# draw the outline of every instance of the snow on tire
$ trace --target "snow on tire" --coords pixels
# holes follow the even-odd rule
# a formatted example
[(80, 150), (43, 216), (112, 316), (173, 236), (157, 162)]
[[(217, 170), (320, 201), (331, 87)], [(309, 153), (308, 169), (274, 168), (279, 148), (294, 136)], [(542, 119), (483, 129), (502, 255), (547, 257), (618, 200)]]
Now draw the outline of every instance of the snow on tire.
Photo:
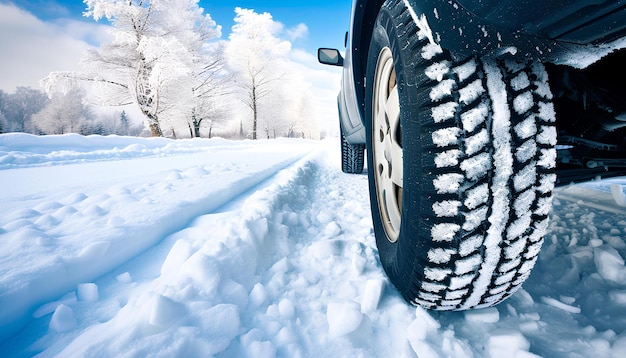
[(552, 97), (543, 65), (531, 62), (519, 62), (511, 58), (472, 58), (456, 61), (434, 41), (427, 26), (416, 24), (402, 0), (387, 0), (381, 9), (373, 33), (367, 65), (367, 83), (372, 83), (366, 97), (367, 139), (367, 153), (373, 221), (381, 262), (391, 281), (408, 301), (431, 309), (456, 310), (484, 307), (497, 304), (515, 292), (529, 275), (538, 255), (546, 229), (555, 180), (556, 134)]

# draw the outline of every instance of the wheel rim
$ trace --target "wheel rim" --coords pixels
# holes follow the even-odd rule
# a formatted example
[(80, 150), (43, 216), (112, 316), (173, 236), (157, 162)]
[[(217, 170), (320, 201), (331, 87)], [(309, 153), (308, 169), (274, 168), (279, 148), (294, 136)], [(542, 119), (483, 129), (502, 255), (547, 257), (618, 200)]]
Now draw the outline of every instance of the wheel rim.
[(400, 109), (394, 62), (390, 49), (386, 47), (381, 50), (375, 72), (373, 100), (372, 138), (374, 172), (376, 192), (379, 211), (384, 230), (389, 241), (394, 242), (398, 240), (401, 223), (403, 176), (403, 153), (401, 139)]

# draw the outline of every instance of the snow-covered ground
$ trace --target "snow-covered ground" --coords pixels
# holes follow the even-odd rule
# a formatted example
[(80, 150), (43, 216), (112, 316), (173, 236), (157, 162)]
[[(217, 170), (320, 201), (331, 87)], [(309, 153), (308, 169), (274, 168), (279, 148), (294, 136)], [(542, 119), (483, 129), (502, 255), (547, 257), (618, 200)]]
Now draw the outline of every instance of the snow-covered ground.
[(614, 179), (558, 189), (549, 232), (532, 276), (518, 293), (495, 308), (465, 312), (430, 312), (406, 304), (387, 280), (378, 261), (370, 219), (366, 175), (347, 175), (340, 172), (338, 141), (273, 140), (269, 141), (182, 140), (65, 136), (37, 137), (19, 134), (0, 135), (0, 357), (42, 356), (77, 357), (109, 356), (260, 357), (626, 357), (626, 197), (622, 191), (626, 179)]

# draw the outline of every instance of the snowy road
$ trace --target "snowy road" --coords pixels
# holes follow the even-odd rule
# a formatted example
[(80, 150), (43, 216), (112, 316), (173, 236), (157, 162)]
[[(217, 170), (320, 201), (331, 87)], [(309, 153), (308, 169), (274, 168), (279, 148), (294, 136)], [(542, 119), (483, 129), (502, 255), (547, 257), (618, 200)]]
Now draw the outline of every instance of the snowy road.
[(178, 141), (125, 138), (0, 136), (0, 182), (3, 188), (0, 221), (0, 354), (7, 357), (141, 356), (308, 357), (534, 357), (626, 357), (626, 243), (626, 219), (624, 208), (615, 203), (615, 189), (625, 186), (625, 178), (563, 188), (558, 190), (549, 233), (535, 270), (523, 289), (496, 308), (467, 312), (429, 312), (407, 305), (388, 283), (379, 264), (371, 227), (366, 175), (341, 174), (337, 141), (312, 142), (291, 140), (231, 142), (219, 140)]

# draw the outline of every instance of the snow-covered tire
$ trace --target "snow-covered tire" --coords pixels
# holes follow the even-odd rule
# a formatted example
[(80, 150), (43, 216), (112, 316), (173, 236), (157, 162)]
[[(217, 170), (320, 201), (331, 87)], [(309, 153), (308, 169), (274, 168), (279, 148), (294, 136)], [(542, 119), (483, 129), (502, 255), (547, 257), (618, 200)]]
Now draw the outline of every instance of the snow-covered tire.
[(365, 159), (364, 158), (365, 144), (350, 144), (346, 139), (342, 130), (341, 137), (341, 144), (342, 166), (342, 170), (344, 173), (355, 174), (359, 174), (363, 172), (364, 164)]
[(456, 61), (436, 43), (425, 24), (416, 25), (403, 0), (387, 0), (380, 11), (373, 33), (368, 57), (366, 83), (372, 84), (366, 91), (367, 156), (372, 213), (377, 244), (382, 265), (390, 279), (406, 300), (430, 309), (459, 310), (490, 306), (500, 302), (515, 292), (529, 275), (539, 253), (547, 226), (555, 180), (556, 134), (551, 94), (543, 64), (530, 62), (518, 62), (511, 58), (481, 57)]

